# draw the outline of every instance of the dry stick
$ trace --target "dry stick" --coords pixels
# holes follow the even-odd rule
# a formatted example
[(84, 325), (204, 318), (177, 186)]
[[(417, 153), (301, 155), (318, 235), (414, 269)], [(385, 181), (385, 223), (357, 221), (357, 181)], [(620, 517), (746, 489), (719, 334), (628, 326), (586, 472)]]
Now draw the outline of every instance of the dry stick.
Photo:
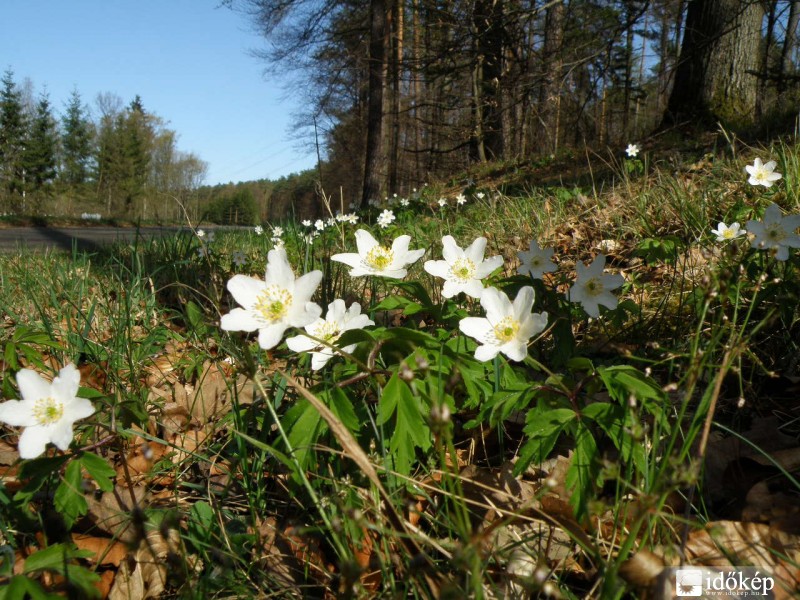
[[(392, 503), (390, 495), (384, 487), (368, 457), (351, 433), (332, 412), (329, 408), (305, 387), (283, 370), (277, 369), (278, 373), (306, 399), (319, 413), (326, 422), (342, 447), (345, 454), (351, 458), (377, 489), (382, 499), (384, 507), (384, 513), (395, 530), (401, 533), (400, 540), (411, 557), (424, 557), (429, 563), (429, 558), (412, 537), (412, 533)], [(440, 586), (426, 572), (424, 577), (436, 597)]]

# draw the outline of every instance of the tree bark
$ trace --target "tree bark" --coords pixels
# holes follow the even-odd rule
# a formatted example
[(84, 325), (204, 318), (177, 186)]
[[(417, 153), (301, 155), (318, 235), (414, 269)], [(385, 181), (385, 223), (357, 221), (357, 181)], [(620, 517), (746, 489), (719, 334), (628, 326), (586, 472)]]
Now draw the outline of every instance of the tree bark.
[(473, 71), (473, 89), (475, 124), (474, 136), (476, 157), (482, 161), (502, 156), (503, 146), (500, 88), (502, 73), (503, 49), (503, 0), (476, 0), (473, 15), (473, 29), (475, 49), (475, 61)]
[(757, 100), (760, 31), (763, 13), (762, 3), (752, 0), (689, 0), (685, 32), (674, 84), (663, 123), (667, 125), (686, 119), (713, 126), (719, 121), (727, 125), (744, 126), (752, 124)]
[(370, 0), (370, 20), (368, 93), (367, 110), (365, 167), (361, 206), (365, 208), (371, 199), (379, 200), (385, 168), (382, 149), (382, 136), (384, 116), (383, 109), (383, 100), (385, 84), (385, 41), (387, 14), (384, 0)]
[(786, 28), (786, 33), (782, 49), (780, 67), (777, 84), (777, 90), (779, 94), (785, 92), (787, 88), (786, 81), (786, 76), (791, 68), (791, 53), (794, 48), (797, 37), (797, 30), (800, 19), (800, 1), (796, 0), (792, 0), (790, 4), (790, 10)]
[(558, 149), (559, 141), (560, 105), (563, 63), (563, 54), (562, 49), (564, 33), (564, 18), (565, 8), (563, 2), (548, 5), (545, 14), (543, 50), (542, 48), (543, 77), (539, 97), (539, 118), (542, 134), (538, 140), (541, 150), (548, 152), (554, 152)]

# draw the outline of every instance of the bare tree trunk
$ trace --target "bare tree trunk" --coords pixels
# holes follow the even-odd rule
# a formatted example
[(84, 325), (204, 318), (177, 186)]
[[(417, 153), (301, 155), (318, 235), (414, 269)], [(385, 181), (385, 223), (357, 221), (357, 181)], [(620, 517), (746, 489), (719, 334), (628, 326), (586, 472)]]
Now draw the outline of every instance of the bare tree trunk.
[(410, 71), (412, 79), (411, 90), (411, 100), (412, 108), (411, 113), (414, 144), (414, 168), (413, 179), (417, 182), (422, 181), (422, 171), (420, 159), (420, 151), (422, 147), (421, 130), (421, 122), (422, 114), (419, 107), (422, 99), (421, 84), (422, 79), (421, 74), (420, 54), (422, 45), (421, 36), (419, 10), (419, 0), (412, 0), (412, 7), (413, 47), (411, 51), (413, 63), (413, 67)]
[(786, 28), (786, 32), (784, 42), (782, 49), (777, 84), (777, 90), (779, 94), (785, 93), (787, 87), (786, 82), (786, 77), (791, 67), (791, 53), (795, 46), (797, 35), (798, 24), (800, 23), (800, 0), (792, 0), (790, 4), (790, 10)]
[(770, 75), (770, 56), (775, 40), (775, 26), (777, 22), (777, 0), (770, 0), (766, 4), (768, 5), (766, 34), (764, 38), (764, 48), (761, 54), (756, 102), (756, 115), (759, 116), (763, 115), (767, 99), (767, 90), (769, 85)]
[(539, 111), (542, 134), (540, 141), (542, 151), (555, 152), (559, 146), (560, 91), (562, 82), (563, 56), (562, 50), (564, 30), (564, 15), (565, 9), (562, 1), (548, 6), (545, 15), (544, 36), (542, 61), (543, 65), (543, 79), (539, 97)]
[(475, 61), (473, 71), (473, 89), (475, 124), (474, 137), (477, 157), (482, 161), (502, 156), (503, 147), (500, 93), (502, 74), (503, 50), (503, 7), (502, 0), (476, 0), (473, 15), (473, 34), (475, 42)]
[(361, 203), (362, 207), (366, 207), (370, 199), (379, 199), (385, 165), (383, 160), (382, 143), (382, 134), (384, 118), (383, 105), (385, 82), (385, 41), (387, 16), (384, 0), (370, 0), (370, 19), (368, 95), (367, 109), (365, 169)]
[(757, 79), (760, 33), (763, 10), (761, 3), (751, 0), (689, 0), (686, 28), (673, 88), (665, 117), (666, 124), (689, 118), (712, 125), (721, 120), (728, 124), (747, 125), (753, 122), (756, 103)]
[(391, 55), (388, 64), (389, 77), (391, 85), (390, 108), (389, 107), (391, 130), (387, 160), (388, 172), (388, 191), (396, 191), (398, 183), (400, 122), (401, 88), (400, 84), (402, 67), (404, 14), (403, 0), (394, 0), (389, 15), (388, 31), (389, 35), (388, 46), (391, 50)]

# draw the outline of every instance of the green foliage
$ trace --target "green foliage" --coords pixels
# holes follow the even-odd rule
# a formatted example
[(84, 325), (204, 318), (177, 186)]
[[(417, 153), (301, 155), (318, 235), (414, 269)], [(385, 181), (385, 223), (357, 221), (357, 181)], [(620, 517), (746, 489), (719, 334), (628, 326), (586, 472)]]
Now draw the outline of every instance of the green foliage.
[(17, 212), (21, 209), (20, 205), (24, 188), (24, 152), (27, 124), (27, 119), (23, 109), (21, 94), (14, 81), (13, 74), (9, 69), (4, 75), (2, 82), (3, 87), (0, 91), (0, 185), (6, 210)]
[(76, 189), (86, 183), (90, 175), (92, 157), (93, 127), (87, 115), (87, 110), (78, 91), (74, 90), (69, 99), (65, 113), (62, 117), (62, 132), (61, 137), (62, 159), (62, 168), (59, 174), (59, 178), (63, 183)]
[(229, 225), (252, 225), (258, 223), (258, 210), (252, 193), (247, 189), (242, 189), (229, 196), (220, 198), (210, 204), (205, 213), (203, 219), (215, 223)]

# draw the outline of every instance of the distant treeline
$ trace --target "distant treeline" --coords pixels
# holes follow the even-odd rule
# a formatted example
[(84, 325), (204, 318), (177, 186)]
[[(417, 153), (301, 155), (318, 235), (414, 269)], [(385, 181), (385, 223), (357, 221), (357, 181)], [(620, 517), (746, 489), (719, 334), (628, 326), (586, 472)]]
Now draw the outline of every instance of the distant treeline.
[(276, 222), (291, 217), (306, 219), (322, 215), (323, 204), (317, 191), (317, 173), (314, 169), (283, 177), (275, 181), (263, 180), (207, 186), (201, 186), (190, 194), (191, 213), (197, 215), (200, 222), (249, 225), (264, 222)]
[(207, 165), (195, 155), (177, 150), (177, 133), (168, 128), (160, 117), (146, 109), (138, 95), (127, 106), (118, 96), (109, 93), (98, 95), (93, 111), (83, 102), (78, 90), (73, 91), (62, 113), (56, 115), (47, 92), (36, 94), (29, 80), (18, 86), (11, 70), (5, 72), (0, 93), (0, 214), (76, 216), (84, 212), (128, 219), (167, 220), (184, 218), (190, 195), (204, 179)]

